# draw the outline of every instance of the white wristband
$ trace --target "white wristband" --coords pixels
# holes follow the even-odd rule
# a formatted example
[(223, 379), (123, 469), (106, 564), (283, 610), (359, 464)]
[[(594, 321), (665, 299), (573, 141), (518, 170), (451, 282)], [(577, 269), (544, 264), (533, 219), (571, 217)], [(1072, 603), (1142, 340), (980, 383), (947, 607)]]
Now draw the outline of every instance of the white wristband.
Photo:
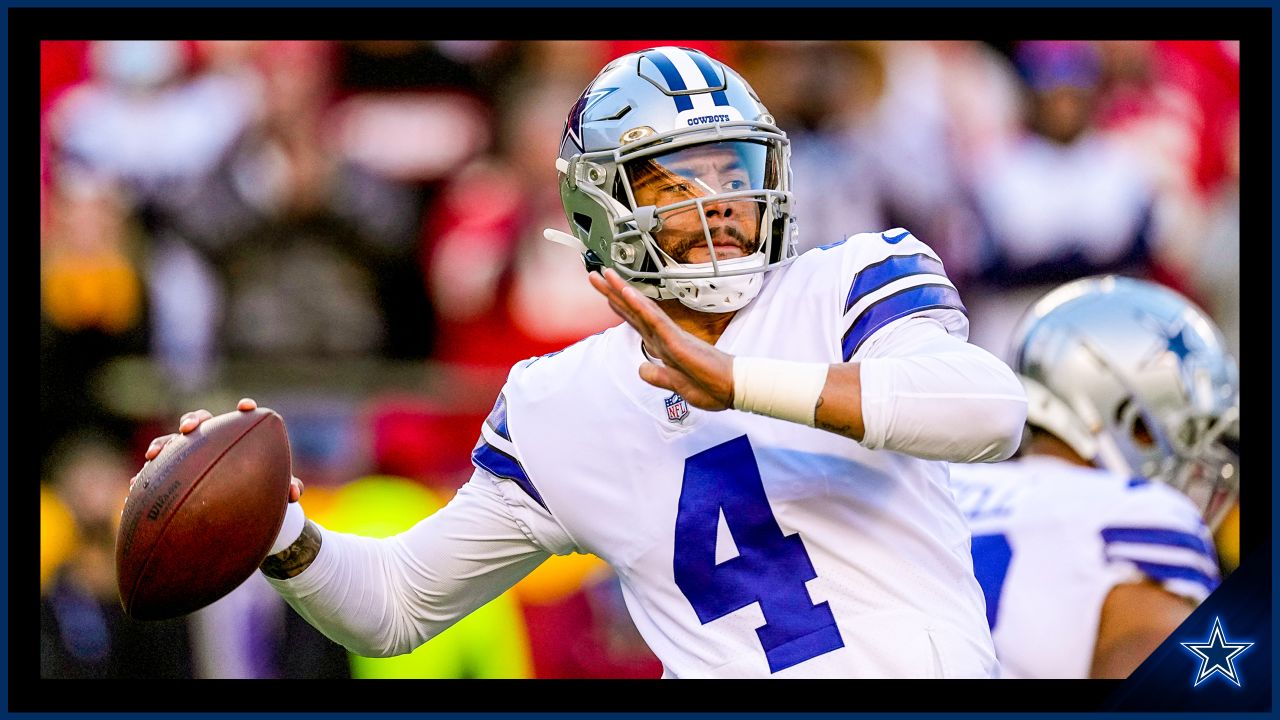
[(733, 364), (734, 394), (734, 408), (807, 425), (814, 426), (816, 405), (826, 382), (828, 367), (826, 363), (786, 361), (763, 358), (735, 357)]
[(279, 533), (267, 555), (275, 555), (290, 547), (301, 535), (305, 525), (305, 514), (299, 502), (288, 502), (283, 524)]

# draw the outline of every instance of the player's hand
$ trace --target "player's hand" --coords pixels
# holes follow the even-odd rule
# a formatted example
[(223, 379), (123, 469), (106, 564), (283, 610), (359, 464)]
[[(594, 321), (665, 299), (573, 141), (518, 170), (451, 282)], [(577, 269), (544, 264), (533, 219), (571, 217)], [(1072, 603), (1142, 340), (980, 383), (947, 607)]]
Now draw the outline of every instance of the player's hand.
[[(182, 414), (179, 424), (179, 432), (162, 436), (154, 439), (150, 444), (144, 455), (145, 460), (149, 462), (159, 455), (164, 446), (174, 438), (193, 432), (205, 421), (214, 416), (205, 408)], [(294, 476), (291, 480), (289, 492), (289, 502), (297, 502), (300, 498), (304, 488), (302, 481)], [(244, 412), (251, 412), (257, 408), (257, 402), (251, 398), (245, 398), (238, 401), (237, 410)], [(136, 481), (137, 475), (130, 482), (130, 490)]]
[(640, 377), (651, 385), (674, 391), (695, 407), (715, 411), (731, 408), (733, 399), (733, 356), (723, 352), (679, 327), (655, 302), (632, 287), (614, 270), (606, 268), (602, 273), (589, 273), (589, 280), (594, 288), (607, 298), (613, 310), (639, 332), (649, 353), (662, 361), (662, 366), (647, 361), (640, 366)]

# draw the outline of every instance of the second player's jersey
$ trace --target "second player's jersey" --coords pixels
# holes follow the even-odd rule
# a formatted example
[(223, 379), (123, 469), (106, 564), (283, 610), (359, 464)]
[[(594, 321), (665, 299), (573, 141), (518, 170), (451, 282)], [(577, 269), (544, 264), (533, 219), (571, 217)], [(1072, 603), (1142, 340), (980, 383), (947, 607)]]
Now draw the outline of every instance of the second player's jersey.
[(975, 571), (985, 594), (987, 614), (1004, 678), (1087, 678), (1091, 667), (1103, 603), (1114, 586), (1150, 578), (1171, 592), (1200, 603), (1218, 583), (1219, 575), (1211, 536), (1192, 502), (1164, 484), (1124, 477), (1045, 456), (1029, 456), (993, 465), (954, 464), (950, 473), (953, 491), (972, 528)]
[[(522, 486), (528, 507), (516, 512), (532, 536), (551, 553), (588, 552), (602, 557), (618, 572), (634, 622), (672, 677), (910, 677), (990, 675), (995, 670), (981, 592), (972, 572), (968, 528), (948, 489), (946, 464), (885, 451), (872, 451), (843, 436), (758, 414), (698, 411), (672, 392), (648, 385), (637, 376), (644, 356), (639, 335), (625, 323), (551, 355), (514, 367), (473, 456), (478, 467)], [(806, 253), (787, 268), (768, 273), (761, 295), (732, 319), (716, 346), (729, 354), (829, 363), (893, 354), (893, 329), (904, 318), (926, 316), (962, 340), (968, 331), (962, 305), (932, 250), (900, 228), (883, 234), (868, 234)]]

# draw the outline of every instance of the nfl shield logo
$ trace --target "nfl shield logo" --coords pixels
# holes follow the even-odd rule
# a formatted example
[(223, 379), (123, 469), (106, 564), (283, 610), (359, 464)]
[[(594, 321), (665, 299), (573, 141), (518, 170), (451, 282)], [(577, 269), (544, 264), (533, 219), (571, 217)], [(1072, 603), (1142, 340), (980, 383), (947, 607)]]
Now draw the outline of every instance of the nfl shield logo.
[(678, 394), (674, 394), (664, 400), (668, 419), (672, 423), (680, 423), (689, 415), (689, 409), (686, 401)]

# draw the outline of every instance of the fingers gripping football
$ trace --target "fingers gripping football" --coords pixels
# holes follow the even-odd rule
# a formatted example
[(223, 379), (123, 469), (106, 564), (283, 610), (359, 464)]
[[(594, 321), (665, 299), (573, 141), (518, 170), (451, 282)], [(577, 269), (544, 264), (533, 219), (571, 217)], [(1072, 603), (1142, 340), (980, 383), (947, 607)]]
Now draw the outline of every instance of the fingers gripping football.
[[(179, 432), (165, 435), (153, 439), (143, 455), (147, 463), (155, 459), (169, 442), (178, 437), (194, 432), (203, 423), (215, 416), (205, 408), (185, 413), (180, 417), (179, 426)], [(300, 479), (292, 477), (289, 489), (289, 502), (297, 502), (300, 498), (304, 489), (304, 484)], [(237, 409), (241, 412), (251, 412), (257, 409), (258, 405), (253, 398), (242, 398), (237, 405)], [(141, 472), (131, 480), (130, 489), (132, 489)]]

